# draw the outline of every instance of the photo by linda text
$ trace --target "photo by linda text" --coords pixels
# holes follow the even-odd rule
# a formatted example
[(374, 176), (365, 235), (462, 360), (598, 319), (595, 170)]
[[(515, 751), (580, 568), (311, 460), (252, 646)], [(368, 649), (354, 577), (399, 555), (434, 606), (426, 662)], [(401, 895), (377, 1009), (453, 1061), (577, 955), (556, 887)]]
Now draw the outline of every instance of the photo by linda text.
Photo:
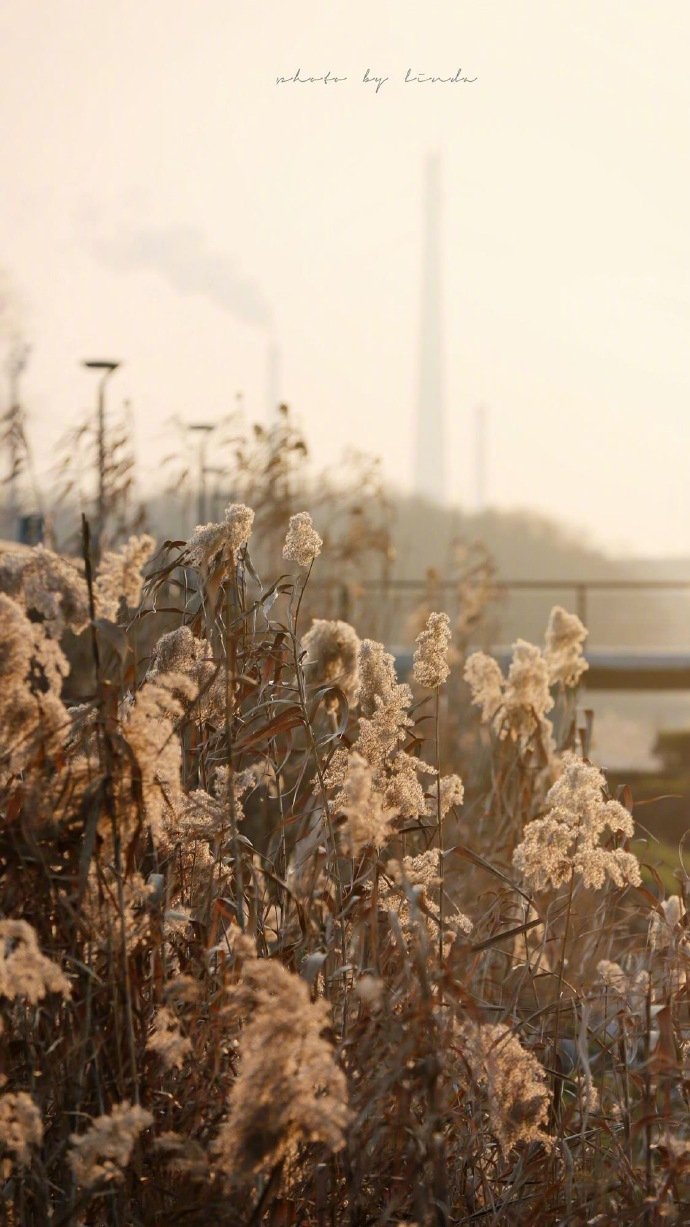
[(400, 73), (395, 75), (378, 73), (367, 67), (362, 74), (354, 76), (341, 73), (336, 73), (329, 69), (323, 74), (310, 74), (300, 67), (293, 73), (286, 76), (276, 76), (276, 85), (328, 85), (358, 84), (372, 87), (371, 92), (378, 94), (387, 85), (419, 86), (438, 85), (469, 85), (477, 82), (479, 77), (466, 75), (460, 67), (451, 75), (439, 75), (416, 71), (408, 67), (404, 75)]

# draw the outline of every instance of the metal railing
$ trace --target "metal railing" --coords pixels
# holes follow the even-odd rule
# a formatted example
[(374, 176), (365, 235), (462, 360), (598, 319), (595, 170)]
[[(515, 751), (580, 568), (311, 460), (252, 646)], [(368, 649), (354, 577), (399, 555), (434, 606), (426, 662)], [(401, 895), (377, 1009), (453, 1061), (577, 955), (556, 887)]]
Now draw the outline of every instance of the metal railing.
[[(497, 579), (490, 582), (494, 595), (488, 607), (483, 634), (483, 646), (496, 647), (522, 637), (536, 641), (542, 638), (551, 606), (559, 603), (578, 615), (589, 631), (588, 648), (647, 652), (690, 653), (690, 579), (578, 579), (558, 577), (551, 579)], [(331, 606), (337, 616), (390, 643), (403, 644), (410, 643), (413, 615), (427, 599), (452, 617), (461, 610), (458, 581), (410, 579), (366, 580), (353, 585), (339, 584)]]
[(588, 626), (589, 608), (589, 597), (592, 592), (617, 592), (622, 591), (633, 592), (663, 592), (682, 591), (690, 593), (690, 580), (619, 580), (608, 580), (575, 581), (571, 580), (511, 580), (497, 582), (496, 587), (502, 591), (538, 591), (542, 592), (567, 590), (573, 592), (574, 599), (574, 611), (585, 625)]

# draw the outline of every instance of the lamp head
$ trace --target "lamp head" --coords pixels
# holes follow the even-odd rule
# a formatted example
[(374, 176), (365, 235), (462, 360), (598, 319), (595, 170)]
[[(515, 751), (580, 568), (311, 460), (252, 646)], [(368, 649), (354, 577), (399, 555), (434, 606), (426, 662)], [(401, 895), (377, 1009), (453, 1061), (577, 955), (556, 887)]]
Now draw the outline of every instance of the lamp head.
[(117, 369), (121, 364), (120, 362), (104, 360), (87, 360), (82, 363), (85, 368), (96, 370), (110, 371), (111, 372)]

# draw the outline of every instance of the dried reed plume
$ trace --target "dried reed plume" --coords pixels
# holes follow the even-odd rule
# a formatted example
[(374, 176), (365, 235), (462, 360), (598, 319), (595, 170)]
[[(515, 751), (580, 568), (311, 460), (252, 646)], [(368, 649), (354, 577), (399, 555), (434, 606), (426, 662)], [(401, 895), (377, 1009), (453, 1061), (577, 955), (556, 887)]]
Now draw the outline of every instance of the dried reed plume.
[[(505, 676), (490, 654), (466, 650), (492, 587), (492, 570), (484, 556), (458, 582), (465, 601), (457, 620), (424, 607), (409, 684), (384, 644), (342, 619), (318, 576), (354, 575), (359, 551), (386, 544), (353, 509), (340, 536), (291, 506), (301, 440), (283, 414), (279, 428), (263, 434), (225, 517), (153, 552), (152, 539), (138, 536), (100, 559), (68, 559), (39, 548), (0, 561), (0, 869), (3, 885), (0, 925), (0, 1216), (12, 1226), (142, 1223), (255, 1227), (259, 1224), (575, 1224), (688, 1222), (690, 1213), (690, 1031), (685, 877), (669, 895), (634, 854), (634, 807), (628, 791), (613, 797), (577, 723), (577, 686), (585, 674), (585, 627), (560, 606), (552, 610), (542, 647), (518, 639)], [(71, 666), (65, 631), (78, 635), (89, 665)], [(82, 686), (79, 704), (67, 698), (72, 680)], [(260, 492), (253, 514), (249, 477)]]

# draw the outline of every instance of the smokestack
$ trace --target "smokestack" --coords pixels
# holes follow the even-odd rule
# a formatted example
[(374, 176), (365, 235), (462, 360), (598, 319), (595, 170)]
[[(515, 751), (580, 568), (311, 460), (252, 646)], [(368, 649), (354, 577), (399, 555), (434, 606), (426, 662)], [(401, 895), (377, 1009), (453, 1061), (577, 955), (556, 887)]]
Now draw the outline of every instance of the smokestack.
[(440, 236), (441, 192), (441, 162), (438, 154), (427, 156), (425, 175), (424, 225), (418, 382), (415, 469), (415, 483), (417, 494), (442, 504), (446, 498), (444, 422)]
[(486, 487), (487, 479), (487, 410), (485, 404), (479, 404), (475, 411), (475, 498), (476, 510), (479, 514), (484, 511), (486, 506), (487, 491)]
[(268, 338), (267, 359), (267, 399), (268, 419), (269, 423), (274, 420), (282, 400), (281, 391), (282, 378), (281, 365), (281, 352), (275, 337), (272, 333)]

